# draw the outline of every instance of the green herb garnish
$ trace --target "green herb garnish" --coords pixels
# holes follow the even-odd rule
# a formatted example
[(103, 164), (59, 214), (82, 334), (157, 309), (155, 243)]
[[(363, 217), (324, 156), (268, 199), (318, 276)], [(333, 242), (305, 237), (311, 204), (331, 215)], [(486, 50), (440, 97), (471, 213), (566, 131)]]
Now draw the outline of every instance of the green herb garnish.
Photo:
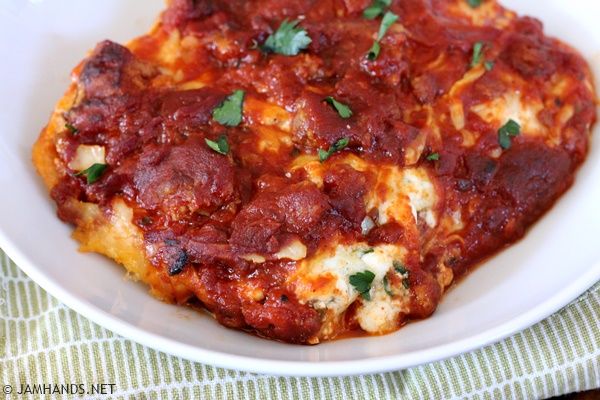
[(482, 5), (483, 0), (467, 0), (468, 5), (472, 8), (476, 8)]
[(393, 266), (396, 272), (401, 273), (399, 274), (403, 275), (408, 273), (408, 271), (401, 262), (395, 260), (394, 262), (393, 260)]
[(79, 131), (76, 127), (69, 123), (65, 123), (65, 127), (72, 133), (70, 134), (77, 135)]
[(375, 41), (369, 51), (367, 55), (367, 57), (369, 61), (374, 61), (378, 56), (380, 52), (380, 45), (379, 41)]
[(403, 276), (402, 284), (405, 289), (409, 289), (410, 288), (410, 284), (408, 278), (408, 276), (404, 277)]
[(226, 135), (222, 135), (215, 141), (205, 138), (205, 140), (206, 144), (213, 150), (218, 153), (224, 155), (228, 154), (229, 150), (229, 145), (227, 141)]
[(371, 300), (370, 293), (371, 285), (375, 277), (374, 273), (368, 270), (364, 270), (366, 271), (356, 273), (356, 274), (350, 276), (349, 279), (350, 284), (356, 289), (365, 300)]
[(322, 162), (326, 161), (332, 154), (341, 150), (345, 148), (349, 143), (349, 138), (341, 138), (336, 142), (326, 151), (322, 149), (318, 149), (319, 160)]
[(429, 161), (436, 161), (440, 159), (440, 157), (439, 153), (435, 152), (436, 153), (431, 153), (425, 158)]
[(377, 18), (379, 15), (383, 14), (384, 10), (391, 5), (391, 0), (373, 0), (370, 6), (363, 11), (363, 17), (370, 20)]
[(99, 180), (102, 175), (107, 167), (107, 164), (95, 163), (83, 171), (81, 171), (75, 175), (85, 175), (88, 184), (92, 184)]
[(520, 135), (520, 126), (515, 120), (509, 119), (503, 126), (499, 128), (498, 133), (498, 141), (500, 145), (503, 149), (509, 149), (511, 146), (511, 138)]
[(470, 66), (472, 68), (476, 66), (480, 63), (483, 53), (484, 43), (482, 42), (476, 42), (473, 47), (472, 56), (472, 58)]
[(302, 50), (307, 48), (312, 41), (305, 29), (297, 27), (300, 21), (290, 21), (284, 20), (276, 31), (268, 37), (262, 47), (263, 51), (275, 53), (290, 56), (297, 55)]
[(387, 11), (383, 17), (380, 26), (377, 38), (373, 44), (367, 55), (368, 60), (372, 61), (376, 59), (380, 52), (380, 41), (381, 41), (392, 24), (397, 21), (398, 17), (397, 15), (390, 11)]
[(334, 99), (332, 96), (328, 96), (323, 100), (334, 107), (338, 113), (342, 118), (346, 119), (352, 116), (354, 114), (353, 113), (350, 108), (346, 105)]
[(393, 261), (393, 266), (395, 271), (399, 273), (402, 277), (402, 283), (405, 289), (409, 289), (410, 285), (409, 280), (409, 271), (398, 261)]
[(485, 61), (484, 64), (484, 66), (487, 71), (491, 71), (492, 70), (494, 66), (494, 62), (492, 61)]
[(214, 109), (212, 115), (215, 120), (221, 124), (227, 126), (236, 126), (240, 124), (242, 120), (243, 103), (245, 92), (241, 90), (236, 90), (230, 95), (218, 106)]
[(389, 282), (387, 276), (384, 276), (383, 280), (383, 284), (384, 290), (390, 297), (393, 297), (394, 295), (389, 285)]

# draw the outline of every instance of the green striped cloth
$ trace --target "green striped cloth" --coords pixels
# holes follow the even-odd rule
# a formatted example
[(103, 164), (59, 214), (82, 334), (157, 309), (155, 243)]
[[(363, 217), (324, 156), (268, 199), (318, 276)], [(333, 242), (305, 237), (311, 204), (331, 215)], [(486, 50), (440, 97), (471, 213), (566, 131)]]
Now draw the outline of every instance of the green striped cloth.
[[(0, 250), (0, 384), (4, 391), (9, 384), (13, 391), (6, 399), (28, 398), (17, 394), (21, 384), (81, 384), (84, 390), (91, 391), (90, 384), (113, 384), (114, 395), (85, 395), (63, 396), (69, 398), (164, 399), (384, 399), (538, 399), (600, 387), (600, 283), (564, 309), (536, 325), (501, 342), (473, 352), (442, 361), (391, 373), (335, 378), (283, 378), (222, 369), (173, 357), (127, 340), (91, 322), (54, 299), (27, 277)], [(105, 393), (110, 393), (111, 386), (105, 385)], [(42, 398), (62, 398), (55, 395)]]

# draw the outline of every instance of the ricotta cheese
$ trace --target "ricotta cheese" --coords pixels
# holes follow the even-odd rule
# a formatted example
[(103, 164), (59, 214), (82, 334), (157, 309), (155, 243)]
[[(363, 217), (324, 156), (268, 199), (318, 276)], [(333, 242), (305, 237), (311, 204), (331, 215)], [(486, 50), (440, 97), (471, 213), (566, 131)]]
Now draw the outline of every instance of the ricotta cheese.
[(352, 303), (359, 299), (360, 293), (350, 284), (350, 276), (367, 270), (375, 274), (369, 293), (371, 300), (360, 300), (356, 312), (357, 319), (362, 329), (369, 332), (384, 332), (394, 329), (399, 315), (407, 306), (408, 291), (403, 290), (404, 295), (392, 297), (385, 292), (383, 281), (388, 271), (392, 270), (394, 261), (403, 262), (407, 252), (403, 246), (386, 244), (370, 248), (367, 243), (339, 244), (332, 248), (322, 251), (314, 256), (301, 262), (293, 279), (296, 287), (296, 295), (301, 302), (310, 304), (316, 309), (330, 313), (330, 321), (337, 321)]

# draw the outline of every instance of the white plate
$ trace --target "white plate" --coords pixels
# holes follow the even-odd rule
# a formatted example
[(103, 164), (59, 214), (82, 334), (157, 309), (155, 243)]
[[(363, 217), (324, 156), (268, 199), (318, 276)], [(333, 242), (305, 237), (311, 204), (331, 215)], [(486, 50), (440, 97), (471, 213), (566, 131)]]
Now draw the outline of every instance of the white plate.
[[(0, 186), (5, 193), (0, 198), (0, 245), (27, 274), (50, 293), (78, 312), (105, 327), (135, 341), (181, 357), (219, 366), (275, 374), (323, 376), (365, 373), (398, 369), (447, 357), (493, 342), (535, 323), (563, 306), (600, 279), (600, 145), (600, 131), (596, 128), (595, 145), (578, 174), (576, 184), (521, 242), (485, 263), (448, 294), (435, 314), (425, 321), (410, 324), (396, 333), (387, 336), (341, 340), (312, 347), (288, 345), (262, 339), (222, 327), (204, 314), (162, 303), (150, 297), (145, 287), (125, 280), (123, 268), (100, 256), (78, 253), (76, 244), (70, 237), (71, 228), (56, 219), (54, 207), (30, 163), (31, 146), (69, 81), (69, 70), (99, 41), (106, 38), (122, 42), (144, 33), (151, 25), (163, 5), (161, 0), (143, 1), (105, 0), (101, 2), (55, 0), (51, 1), (4, 0), (0, 7)], [(600, 3), (586, 0), (521, 1), (513, 0), (504, 3), (545, 21), (548, 32), (576, 45), (596, 66), (600, 64)]]

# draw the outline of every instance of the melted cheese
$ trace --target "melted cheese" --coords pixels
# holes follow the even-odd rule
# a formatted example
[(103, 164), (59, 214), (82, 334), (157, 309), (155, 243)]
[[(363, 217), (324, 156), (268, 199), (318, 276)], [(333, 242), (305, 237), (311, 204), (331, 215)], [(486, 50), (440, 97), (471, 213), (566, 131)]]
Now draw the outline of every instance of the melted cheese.
[(454, 0), (454, 2), (448, 5), (449, 11), (454, 15), (468, 19), (470, 23), (476, 26), (481, 26), (492, 25), (498, 29), (506, 28), (514, 18), (515, 16), (514, 12), (503, 9), (500, 5), (493, 1), (485, 1), (477, 7), (471, 7), (466, 0)]
[(179, 85), (180, 90), (188, 90), (199, 89), (204, 87), (210, 84), (210, 80), (211, 78), (210, 74), (206, 74), (207, 76), (202, 75), (194, 80), (190, 80), (186, 81)]
[(405, 165), (410, 166), (416, 164), (419, 160), (425, 147), (427, 140), (428, 134), (428, 130), (422, 130), (417, 136), (405, 149)]
[[(419, 216), (423, 216), (427, 224), (432, 227), (436, 225), (437, 220), (434, 209), (437, 199), (436, 190), (425, 168), (402, 168), (395, 166), (373, 166), (353, 154), (348, 154), (336, 161), (336, 163), (342, 163), (362, 172), (369, 171), (377, 171), (377, 182), (366, 197), (365, 210), (378, 209), (378, 224), (384, 224), (393, 220), (402, 224), (412, 220), (416, 222)], [(323, 187), (323, 178), (328, 164), (321, 163), (316, 156), (308, 155), (301, 155), (295, 159), (291, 167), (291, 172), (302, 168), (306, 173), (308, 179), (319, 187)]]
[[(307, 248), (301, 241), (296, 239), (292, 241), (283, 247), (276, 253), (274, 255), (276, 259), (288, 259), (296, 261), (300, 260), (305, 258), (307, 254)], [(241, 259), (255, 263), (263, 263), (267, 260), (264, 256), (256, 253), (252, 253), (240, 256)]]
[(169, 65), (175, 64), (181, 58), (182, 54), (181, 37), (179, 30), (176, 29), (171, 31), (168, 37), (165, 41), (161, 43), (158, 57), (164, 64)]
[(430, 180), (426, 170), (422, 168), (413, 168), (403, 169), (396, 167), (380, 167), (377, 183), (369, 195), (367, 209), (377, 208), (379, 214), (378, 219), (378, 224), (384, 224), (393, 220), (402, 224), (406, 223), (412, 214), (415, 223), (419, 216), (423, 215), (427, 224), (432, 227), (436, 225), (436, 217), (433, 209), (437, 201), (437, 195), (434, 186)]
[(473, 106), (471, 110), (477, 114), (485, 121), (499, 128), (511, 119), (519, 123), (521, 127), (521, 133), (527, 135), (546, 135), (546, 128), (539, 122), (537, 115), (544, 107), (541, 101), (534, 99), (529, 99), (525, 100), (519, 92), (515, 91), (506, 93), (501, 97), (496, 98), (488, 102)]
[(271, 126), (275, 127), (282, 131), (287, 132), (291, 132), (291, 123), (292, 119), (290, 113), (283, 108), (271, 103), (264, 102), (251, 96), (247, 96), (244, 100), (244, 115), (248, 118), (251, 125), (257, 124)]
[(317, 156), (304, 154), (297, 157), (293, 162), (290, 169), (293, 172), (302, 168), (306, 173), (308, 180), (310, 181), (318, 187), (321, 188), (323, 187), (323, 178), (325, 170), (323, 164), (319, 161)]
[(287, 135), (284, 131), (268, 126), (264, 125), (260, 125), (255, 128), (259, 139), (256, 144), (258, 152), (270, 152), (279, 153), (281, 145), (291, 146), (292, 144), (291, 136)]
[(481, 77), (486, 72), (484, 67), (482, 65), (478, 65), (466, 72), (462, 78), (453, 85), (448, 94), (449, 101), (448, 105), (449, 109), (450, 118), (455, 129), (460, 132), (463, 137), (463, 146), (468, 147), (472, 146), (475, 144), (477, 137), (471, 132), (464, 129), (466, 124), (464, 108), (461, 97), (461, 93), (465, 90)]
[(307, 247), (299, 240), (294, 240), (283, 247), (275, 254), (276, 258), (281, 259), (300, 260), (305, 258), (307, 254)]
[(76, 150), (75, 154), (73, 158), (68, 165), (70, 169), (80, 172), (90, 167), (94, 164), (106, 164), (105, 155), (105, 150), (104, 146), (94, 145), (79, 145)]

